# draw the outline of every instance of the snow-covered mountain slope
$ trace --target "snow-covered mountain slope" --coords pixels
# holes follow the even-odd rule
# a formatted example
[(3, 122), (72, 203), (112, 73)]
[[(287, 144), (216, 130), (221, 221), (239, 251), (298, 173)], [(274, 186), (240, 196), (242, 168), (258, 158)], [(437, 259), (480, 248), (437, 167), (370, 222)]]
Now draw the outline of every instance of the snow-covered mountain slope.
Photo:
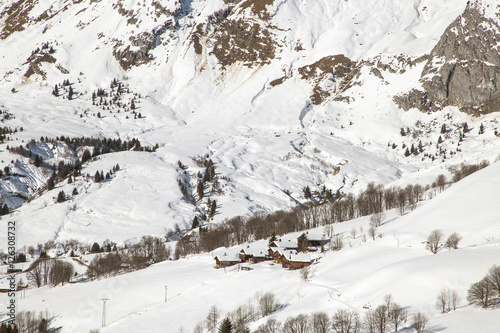
[[(362, 307), (370, 304), (372, 309), (381, 304), (386, 294), (392, 294), (394, 301), (407, 308), (409, 313), (422, 312), (429, 317), (429, 329), (445, 332), (496, 332), (500, 326), (498, 310), (484, 310), (467, 304), (465, 300), (469, 286), (483, 277), (491, 266), (498, 263), (500, 255), (500, 234), (498, 202), (500, 195), (500, 163), (494, 164), (454, 184), (431, 200), (423, 201), (416, 209), (401, 217), (390, 211), (377, 231), (383, 236), (363, 241), (363, 236), (368, 231), (369, 218), (362, 218), (334, 225), (335, 232), (344, 236), (345, 247), (338, 252), (328, 251), (312, 267), (311, 277), (304, 282), (297, 271), (291, 271), (266, 262), (254, 265), (252, 271), (240, 271), (234, 266), (224, 270), (214, 268), (213, 256), (242, 248), (220, 249), (211, 254), (196, 255), (176, 261), (169, 261), (153, 265), (147, 269), (103, 280), (51, 288), (30, 289), (20, 304), (22, 309), (47, 309), (55, 314), (54, 327), (63, 326), (63, 332), (86, 332), (101, 325), (102, 298), (109, 298), (107, 305), (107, 325), (101, 332), (137, 331), (147, 327), (149, 331), (179, 332), (181, 327), (190, 333), (197, 323), (205, 319), (211, 306), (216, 305), (221, 311), (222, 316), (249, 301), (256, 306), (255, 293), (273, 292), (285, 307), (276, 313), (251, 323), (252, 330), (271, 318), (283, 321), (289, 316), (324, 311), (330, 315), (340, 308), (349, 308), (358, 311), (362, 316), (367, 310)], [(454, 231), (463, 237), (458, 249), (450, 251), (442, 248), (435, 255), (425, 249), (425, 241), (430, 232), (439, 228), (447, 238)], [(442, 314), (436, 307), (436, 297), (441, 290), (447, 288), (457, 291), (460, 298), (457, 310)], [(349, 231), (360, 226), (365, 230), (353, 238)], [(257, 245), (265, 246), (268, 241), (260, 241)], [(309, 233), (322, 233), (322, 228)], [(164, 301), (166, 285), (168, 301)], [(289, 238), (298, 236), (298, 234), (288, 234)], [(408, 322), (400, 327), (410, 327)], [(414, 331), (408, 328), (402, 331)]]
[[(110, 238), (104, 231), (115, 225), (136, 225), (138, 229), (125, 228), (112, 239), (120, 242), (137, 236), (137, 230), (158, 234), (178, 223), (182, 228), (189, 227), (195, 215), (203, 211), (203, 201), (194, 206), (184, 199), (176, 182), (183, 177), (177, 161), (187, 164), (192, 188), (196, 189), (196, 173), (201, 170), (191, 159), (209, 154), (220, 177), (225, 176), (224, 190), (209, 197), (218, 201), (217, 222), (234, 215), (291, 208), (304, 200), (302, 190), (306, 186), (356, 193), (372, 181), (387, 185), (419, 182), (427, 184), (450, 165), (487, 159), (493, 162), (498, 153), (496, 113), (473, 118), (452, 107), (428, 115), (413, 109), (404, 113), (392, 100), (419, 87), (427, 58), (450, 23), (471, 6), (465, 1), (324, 1), (310, 3), (299, 1), (174, 1), (160, 2), (117, 1), (6, 1), (0, 5), (0, 88), (5, 125), (15, 130), (2, 145), (2, 168), (8, 166), (23, 177), (4, 177), (1, 190), (5, 202), (13, 209), (40, 189), (50, 176), (50, 169), (39, 170), (29, 165), (33, 160), (4, 150), (47, 136), (137, 138), (145, 145), (160, 145), (154, 156), (142, 157), (124, 152), (103, 157), (100, 162), (85, 166), (84, 175), (119, 163), (124, 171), (102, 186), (93, 185), (80, 178), (74, 185), (59, 187), (17, 211), (13, 217), (21, 222), (30, 221), (19, 238), (28, 243), (44, 241), (32, 226), (39, 221), (45, 226), (43, 237), (58, 240), (77, 236), (89, 241)], [(78, 185), (80, 194), (64, 204), (53, 205), (52, 200), (62, 188), (68, 194)], [(494, 20), (496, 11), (493, 1), (476, 4), (485, 8), (484, 19)], [(424, 151), (416, 156), (405, 157), (405, 148), (422, 142)], [(57, 165), (63, 156), (52, 151), (47, 154), (49, 163)], [(471, 129), (464, 142), (459, 142), (464, 121)], [(110, 203), (104, 198), (122, 198), (112, 203), (117, 209), (106, 209)], [(60, 217), (47, 223), (47, 210)], [(485, 127), (485, 134), (477, 134), (481, 122)], [(440, 134), (442, 123), (449, 129)], [(437, 147), (439, 135), (445, 142)]]
[[(105, 137), (124, 140), (138, 138), (144, 146), (160, 145), (152, 156), (124, 152), (105, 156), (98, 162), (84, 166), (84, 176), (119, 163), (123, 170), (107, 183), (97, 186), (80, 177), (73, 185), (61, 185), (13, 213), (24, 230), (19, 237), (25, 244), (73, 237), (101, 241), (110, 237), (119, 242), (138, 236), (137, 232), (160, 234), (179, 223), (181, 228), (189, 227), (195, 215), (202, 215), (206, 202), (200, 201), (195, 205), (184, 199), (177, 181), (184, 176), (177, 162), (187, 165), (190, 185), (195, 193), (198, 172), (202, 170), (191, 159), (209, 154), (222, 183), (223, 191), (206, 196), (218, 201), (217, 222), (229, 217), (291, 208), (304, 201), (302, 189), (306, 186), (356, 193), (372, 181), (383, 184), (430, 183), (439, 173), (447, 173), (447, 167), (464, 162), (493, 161), (498, 156), (498, 126), (496, 113), (473, 118), (452, 107), (428, 115), (413, 109), (404, 113), (394, 102), (394, 96), (403, 96), (423, 84), (419, 81), (433, 48), (447, 28), (468, 7), (466, 0), (440, 1), (318, 1), (311, 3), (300, 1), (137, 1), (6, 1), (0, 4), (0, 88), (3, 123), (13, 131), (0, 147), (1, 168), (8, 166), (20, 177), (3, 177), (1, 189), (4, 202), (14, 209), (44, 186), (51, 173), (50, 168), (38, 169), (29, 165), (38, 152), (31, 149), (32, 158), (22, 157), (6, 149), (46, 137)], [(60, 205), (51, 204), (60, 189), (69, 194), (75, 185), (81, 194)], [(65, 158), (49, 146), (45, 162), (56, 165)], [(424, 150), (419, 155), (405, 157), (405, 149), (422, 142)], [(494, 21), (495, 3), (484, 1), (477, 4), (487, 9), (486, 18)], [(111, 236), (102, 232), (114, 225), (129, 226)], [(459, 142), (464, 121), (471, 128), (463, 142)], [(43, 237), (37, 236), (37, 223), (44, 224)], [(59, 218), (47, 221), (47, 210)], [(485, 134), (478, 135), (480, 123), (485, 127)], [(440, 135), (445, 143), (436, 145)], [(440, 134), (442, 124), (449, 129)], [(105, 198), (121, 198), (111, 203)]]

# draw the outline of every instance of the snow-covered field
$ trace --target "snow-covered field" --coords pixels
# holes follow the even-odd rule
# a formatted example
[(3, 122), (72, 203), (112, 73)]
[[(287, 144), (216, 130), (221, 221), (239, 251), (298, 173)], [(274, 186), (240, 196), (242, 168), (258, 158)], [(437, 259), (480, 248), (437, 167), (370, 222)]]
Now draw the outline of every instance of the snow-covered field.
[[(401, 217), (390, 211), (378, 231), (382, 236), (374, 241), (369, 238), (364, 242), (361, 232), (353, 240), (349, 230), (363, 226), (365, 235), (368, 228), (369, 218), (362, 218), (334, 225), (335, 233), (344, 234), (345, 248), (337, 252), (327, 251), (312, 267), (312, 275), (306, 282), (301, 279), (298, 271), (290, 271), (268, 262), (252, 265), (252, 271), (239, 271), (236, 266), (225, 269), (215, 269), (213, 255), (240, 249), (219, 249), (212, 254), (195, 255), (176, 261), (165, 261), (143, 270), (97, 281), (70, 285), (27, 290), (25, 298), (18, 300), (21, 310), (47, 310), (55, 315), (53, 327), (62, 326), (65, 332), (86, 332), (90, 329), (100, 327), (101, 321), (102, 298), (107, 298), (107, 325), (101, 332), (127, 332), (140, 331), (146, 327), (153, 332), (178, 332), (181, 326), (189, 333), (199, 321), (203, 321), (212, 305), (216, 305), (223, 315), (250, 301), (255, 303), (255, 294), (272, 291), (285, 307), (269, 317), (283, 321), (292, 315), (322, 311), (332, 314), (338, 309), (349, 308), (364, 313), (363, 306), (369, 304), (373, 308), (383, 303), (384, 295), (391, 294), (396, 302), (407, 308), (409, 313), (424, 312), (430, 319), (429, 326), (433, 331), (454, 332), (496, 332), (500, 327), (498, 308), (485, 310), (469, 305), (465, 299), (470, 285), (480, 280), (492, 265), (500, 263), (500, 232), (498, 199), (500, 195), (500, 164), (496, 163), (453, 185), (432, 199), (422, 202), (418, 208)], [(463, 237), (457, 250), (441, 249), (436, 255), (429, 252), (423, 243), (431, 231), (440, 228), (446, 237), (454, 231)], [(456, 290), (461, 298), (456, 310), (442, 315), (435, 305), (437, 294), (445, 288)], [(253, 329), (268, 319), (264, 318), (250, 324)], [(288, 238), (296, 237), (300, 234), (290, 234)], [(165, 303), (165, 285), (168, 299)], [(4, 305), (7, 298), (2, 294)], [(322, 229), (309, 231), (318, 233)]]
[[(207, 198), (217, 201), (217, 213), (210, 222), (218, 223), (235, 216), (291, 209), (305, 201), (303, 190), (307, 185), (313, 191), (325, 188), (357, 195), (371, 182), (389, 187), (432, 183), (440, 173), (451, 179), (450, 166), (486, 160), (494, 164), (451, 187), (403, 217), (390, 211), (379, 231), (383, 237), (363, 242), (361, 233), (353, 240), (348, 232), (354, 227), (368, 231), (368, 217), (335, 225), (335, 232), (345, 235), (346, 246), (341, 252), (328, 252), (313, 268), (312, 278), (303, 282), (297, 272), (266, 263), (257, 264), (252, 271), (215, 270), (213, 256), (227, 250), (156, 264), (144, 270), (94, 282), (27, 290), (26, 298), (17, 300), (21, 310), (48, 310), (56, 316), (51, 327), (62, 327), (62, 332), (85, 332), (100, 327), (102, 298), (108, 298), (108, 325), (102, 332), (134, 331), (177, 332), (182, 327), (188, 331), (206, 317), (209, 307), (216, 304), (225, 314), (255, 297), (256, 293), (273, 291), (285, 307), (270, 317), (282, 320), (294, 314), (352, 308), (363, 312), (365, 303), (376, 307), (388, 292), (411, 313), (421, 311), (430, 317), (432, 331), (463, 332), (500, 332), (499, 310), (483, 310), (467, 305), (465, 298), (469, 285), (481, 278), (492, 264), (500, 264), (500, 165), (500, 148), (498, 112), (474, 118), (451, 106), (434, 113), (400, 110), (392, 98), (419, 86), (424, 62), (407, 63), (430, 53), (447, 26), (464, 10), (467, 0), (443, 0), (373, 1), (363, 0), (273, 1), (265, 8), (270, 20), (264, 20), (242, 1), (233, 7), (229, 19), (255, 23), (275, 41), (275, 57), (267, 62), (238, 61), (223, 67), (211, 49), (226, 27), (213, 14), (230, 7), (223, 0), (162, 1), (158, 8), (150, 1), (62, 1), (34, 0), (28, 22), (0, 42), (0, 125), (16, 130), (0, 146), (0, 195), (14, 211), (0, 220), (1, 235), (10, 221), (15, 222), (17, 249), (49, 241), (62, 242), (73, 239), (90, 244), (108, 239), (121, 245), (150, 234), (162, 237), (172, 228), (189, 229), (194, 217), (204, 213)], [(25, 200), (48, 182), (52, 165), (76, 160), (62, 144), (41, 144), (40, 137), (138, 138), (143, 146), (160, 146), (155, 152), (125, 151), (102, 155), (83, 166), (82, 175), (69, 184), (65, 181), (29, 202)], [(334, 71), (323, 73), (319, 66), (307, 79), (301, 73), (304, 67), (342, 53), (357, 67), (348, 82)], [(142, 33), (154, 38), (149, 62), (123, 70), (113, 52), (140, 49), (142, 41), (131, 42)], [(196, 200), (197, 173), (205, 171), (193, 160), (206, 155), (213, 160), (221, 191), (206, 192), (204, 201)], [(454, 231), (464, 236), (459, 250), (431, 254), (422, 243), (433, 229), (442, 229), (446, 237)], [(444, 288), (457, 289), (462, 299), (458, 310), (443, 315), (434, 305), (437, 293)], [(48, 167), (36, 168), (32, 159), (12, 153), (8, 148), (25, 146), (35, 139), (31, 152), (42, 156)], [(113, 78), (125, 86), (118, 104), (111, 104)], [(120, 170), (99, 184), (92, 180), (97, 170), (106, 172), (119, 164)], [(178, 180), (188, 179), (195, 202), (184, 199)], [(105, 106), (92, 102), (92, 93), (103, 88), (108, 95)], [(319, 103), (313, 103), (312, 95), (319, 87), (331, 93)], [(38, 53), (48, 58), (34, 67), (39, 73), (26, 77)], [(194, 42), (199, 24), (206, 33), (200, 37), (202, 52), (198, 53)], [(405, 157), (405, 149), (422, 144), (423, 152)], [(495, 0), (484, 1), (489, 17), (494, 19)], [(13, 23), (0, 14), (0, 35)], [(76, 94), (68, 101), (68, 87), (60, 84), (68, 79)], [(0, 1), (1, 14), (18, 1)], [(67, 193), (68, 201), (56, 203), (59, 191)], [(6, 251), (8, 238), (0, 236), (0, 251)], [(180, 14), (167, 25), (180, 5)], [(165, 284), (168, 288), (168, 302), (164, 302)], [(6, 304), (6, 296), (0, 293), (0, 303)], [(60, 96), (51, 94), (57, 84)], [(471, 131), (462, 133), (465, 121)], [(264, 319), (250, 325), (255, 330)], [(138, 108), (130, 110), (132, 99)]]

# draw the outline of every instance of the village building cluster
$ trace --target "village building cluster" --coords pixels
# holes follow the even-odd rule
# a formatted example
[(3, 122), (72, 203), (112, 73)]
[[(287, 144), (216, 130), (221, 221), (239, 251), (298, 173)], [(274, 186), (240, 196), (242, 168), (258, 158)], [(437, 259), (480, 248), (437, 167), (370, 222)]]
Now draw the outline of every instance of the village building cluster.
[[(248, 245), (239, 251), (228, 253), (227, 251), (222, 255), (216, 255), (214, 258), (216, 263), (214, 268), (223, 268), (232, 266), (243, 263), (251, 264), (255, 264), (266, 261), (271, 261), (276, 264), (281, 264), (282, 267), (293, 270), (300, 269), (311, 265), (318, 258), (317, 253), (324, 250), (324, 246), (330, 243), (331, 239), (321, 235), (311, 235), (305, 234), (296, 239), (283, 241), (281, 239), (270, 242), (268, 247), (260, 246), (254, 246)], [(301, 238), (305, 236), (306, 243), (300, 247)], [(241, 269), (250, 269), (247, 265)]]

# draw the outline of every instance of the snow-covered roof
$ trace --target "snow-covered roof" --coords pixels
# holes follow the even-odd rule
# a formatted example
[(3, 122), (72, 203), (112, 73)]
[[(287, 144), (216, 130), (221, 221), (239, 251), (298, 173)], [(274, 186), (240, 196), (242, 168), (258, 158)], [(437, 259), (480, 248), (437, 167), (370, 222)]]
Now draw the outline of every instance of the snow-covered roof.
[(325, 241), (331, 239), (326, 236), (327, 235), (321, 234), (308, 234), (307, 237), (308, 240), (311, 241)]
[(238, 258), (231, 257), (227, 256), (224, 256), (216, 255), (214, 259), (218, 259), (220, 261), (238, 262), (241, 260)]
[(274, 244), (275, 245), (278, 247), (283, 248), (297, 248), (298, 246), (298, 242), (295, 240), (289, 240), (285, 241), (275, 241)]
[(304, 253), (299, 253), (290, 255), (289, 260), (295, 262), (312, 262), (313, 259), (312, 259), (310, 254)]
[(268, 250), (267, 248), (259, 247), (246, 247), (241, 250), (240, 253), (242, 253), (246, 255), (252, 255), (256, 257), (262, 257), (267, 255), (268, 254)]

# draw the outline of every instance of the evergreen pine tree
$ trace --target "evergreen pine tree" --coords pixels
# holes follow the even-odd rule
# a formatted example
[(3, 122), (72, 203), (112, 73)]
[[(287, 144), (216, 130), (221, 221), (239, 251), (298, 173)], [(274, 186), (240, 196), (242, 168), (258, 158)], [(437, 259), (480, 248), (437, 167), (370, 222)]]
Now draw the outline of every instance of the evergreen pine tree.
[(441, 128), (441, 134), (445, 134), (446, 132), (446, 126), (444, 123)]
[(70, 85), (68, 93), (68, 100), (72, 100), (73, 99), (73, 95), (74, 93), (72, 88)]
[(61, 190), (58, 195), (57, 200), (58, 203), (61, 203), (65, 201), (66, 200), (66, 196), (65, 192)]
[(53, 175), (49, 178), (48, 182), (47, 187), (49, 191), (53, 189), (54, 189), (55, 185), (54, 175)]
[(197, 187), (197, 191), (200, 201), (203, 198), (204, 194), (204, 185), (203, 181), (199, 181)]
[(78, 191), (77, 188), (74, 188), (72, 192), (73, 197), (74, 196), (78, 195)]
[(464, 134), (468, 132), (469, 130), (467, 122), (464, 122), (463, 127), (463, 132)]
[(35, 157), (34, 161), (34, 165), (37, 167), (40, 167), (42, 163), (42, 161), (43, 161), (41, 157), (37, 154)]
[(219, 328), (219, 333), (232, 333), (233, 331), (233, 327), (231, 322), (229, 318), (226, 317), (222, 322)]
[(483, 123), (480, 124), (479, 133), (477, 134), (481, 134), (479, 135), (483, 134), (485, 129)]
[(9, 214), (9, 206), (8, 208), (7, 204), (5, 204), (1, 207), (0, 211), (0, 215), (4, 215)]
[(199, 221), (197, 216), (195, 216), (193, 220), (192, 227), (192, 229), (194, 229), (198, 227), (199, 227)]
[(271, 236), (268, 241), (268, 247), (270, 247), (273, 242), (277, 241), (276, 232), (275, 234), (274, 230)]
[(91, 253), (97, 253), (101, 252), (101, 250), (99, 244), (96, 242), (94, 242), (91, 248)]
[(310, 199), (312, 196), (309, 186), (307, 186), (303, 189), (304, 195), (304, 196), (306, 199)]
[(41, 333), (47, 333), (48, 331), (48, 324), (46, 319), (44, 317), (40, 322), (38, 326), (38, 332)]
[(410, 156), (410, 152), (408, 148), (406, 148), (405, 155), (404, 153), (405, 157), (406, 157)]
[(102, 181), (99, 171), (96, 171), (94, 178), (94, 180), (96, 183), (100, 183)]
[(217, 206), (216, 200), (213, 200), (211, 204), (210, 211), (210, 216), (213, 217), (215, 215)]

